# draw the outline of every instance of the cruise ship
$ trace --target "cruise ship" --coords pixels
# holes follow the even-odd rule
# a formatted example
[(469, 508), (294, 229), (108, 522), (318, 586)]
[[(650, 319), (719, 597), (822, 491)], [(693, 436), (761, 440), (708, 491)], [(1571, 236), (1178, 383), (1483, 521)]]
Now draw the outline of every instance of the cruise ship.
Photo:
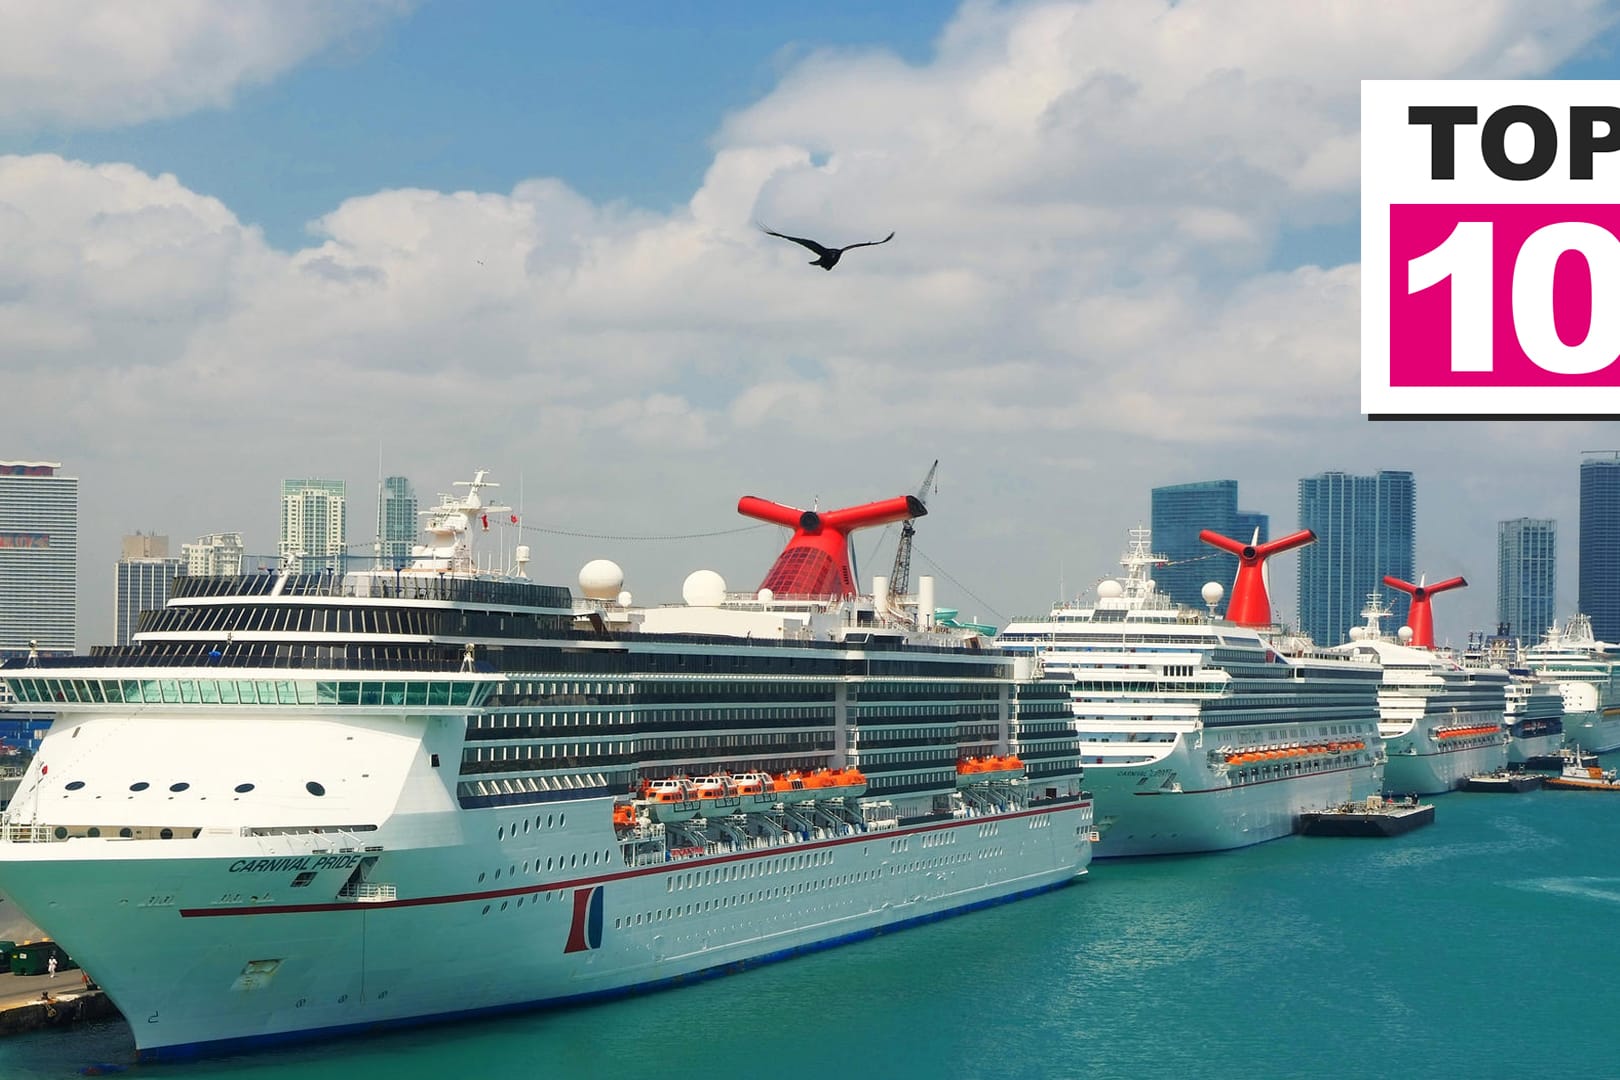
[(1505, 667), (1512, 678), (1506, 688), (1504, 723), (1507, 730), (1507, 760), (1510, 768), (1542, 764), (1557, 759), (1563, 743), (1564, 700), (1558, 684), (1541, 680), (1524, 664), (1522, 652), (1517, 641), (1500, 631), (1495, 637), (1473, 639), (1461, 656), (1465, 667)]
[(1393, 794), (1432, 794), (1455, 790), (1470, 776), (1504, 768), (1507, 762), (1506, 695), (1512, 678), (1506, 668), (1463, 665), (1435, 650), (1432, 625), (1432, 594), (1467, 584), (1461, 577), (1427, 587), (1386, 576), (1384, 583), (1412, 595), (1408, 624), (1393, 639), (1383, 631), (1382, 620), (1392, 614), (1377, 592), (1370, 594), (1362, 613), (1367, 625), (1351, 629), (1350, 641), (1334, 650), (1377, 663), (1385, 673), (1379, 695), (1381, 737), (1387, 758), (1384, 773), (1384, 789)]
[[(1378, 666), (1315, 648), (1303, 639), (1280, 634), (1272, 627), (1263, 571), (1266, 557), (1315, 539), (1308, 530), (1264, 545), (1239, 543), (1206, 531), (1202, 538), (1232, 550), (1241, 560), (1226, 619), (1179, 606), (1157, 590), (1151, 569), (1166, 560), (1151, 553), (1151, 533), (1134, 528), (1122, 562), (1123, 580), (1103, 580), (1094, 604), (1060, 604), (1044, 618), (1014, 620), (996, 640), (1002, 647), (1045, 660), (1048, 675), (1073, 681), (1073, 708), (1088, 788), (1097, 804), (1097, 858), (1203, 852), (1243, 847), (1290, 834), (1301, 815), (1381, 792), (1383, 753), (1378, 729)], [(1225, 590), (1213, 582), (1203, 592), (1212, 611)]]
[(74, 658), (9, 660), (0, 676), (21, 701), (58, 713), (0, 826), (0, 889), (86, 968), (128, 1018), (142, 1059), (191, 1056), (316, 1036), (600, 999), (771, 960), (1063, 886), (1084, 875), (1091, 855), (1092, 803), (1082, 791), (1065, 685), (1041, 678), (1038, 661), (1004, 654), (889, 597), (856, 597), (846, 551), (850, 531), (924, 513), (914, 498), (817, 513), (744, 498), (738, 510), (791, 525), (794, 533), (759, 591), (733, 596), (711, 570), (692, 574), (681, 606), (634, 608), (616, 567), (599, 559), (581, 572), (582, 594), (529, 581), (523, 545), (508, 572), (480, 568), (475, 546), (506, 509), (486, 503), (483, 471), (435, 510), (411, 564), (398, 570), (177, 579), (167, 608), (146, 615), (132, 645)]
[(1524, 663), (1538, 679), (1556, 685), (1564, 699), (1563, 729), (1566, 742), (1586, 752), (1599, 753), (1620, 749), (1620, 666), (1608, 651), (1608, 644), (1595, 640), (1589, 617), (1576, 613), (1560, 628), (1556, 624), (1547, 631), (1543, 641), (1524, 650)]

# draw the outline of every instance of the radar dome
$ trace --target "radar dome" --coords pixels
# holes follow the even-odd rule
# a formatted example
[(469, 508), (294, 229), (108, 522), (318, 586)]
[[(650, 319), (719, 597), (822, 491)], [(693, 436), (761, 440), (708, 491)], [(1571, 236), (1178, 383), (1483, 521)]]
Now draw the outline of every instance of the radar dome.
[(1224, 594), (1224, 587), (1218, 582), (1211, 581), (1206, 583), (1201, 590), (1201, 595), (1206, 605), (1213, 607), (1221, 600)]
[(1351, 641), (1361, 641), (1366, 635), (1366, 631), (1364, 627), (1358, 626), (1352, 626), (1348, 632), (1348, 636)]
[(631, 606), (633, 598), (631, 592), (627, 591), (620, 591), (617, 597), (617, 602), (620, 607), (627, 608)]
[(616, 563), (606, 559), (598, 559), (587, 563), (580, 571), (578, 579), (580, 588), (585, 597), (600, 600), (613, 600), (621, 589), (624, 581), (623, 571)]
[(1409, 626), (1401, 626), (1397, 633), (1397, 636), (1400, 642), (1404, 644), (1409, 643), (1414, 634), (1413, 629)]
[(1105, 579), (1097, 585), (1097, 594), (1100, 599), (1112, 599), (1120, 597), (1123, 592), (1123, 586), (1115, 579)]
[(726, 584), (721, 575), (714, 571), (705, 569), (692, 572), (684, 581), (682, 591), (683, 599), (687, 605), (697, 607), (719, 607), (724, 600), (726, 591)]
[(774, 591), (768, 588), (763, 588), (758, 591), (757, 600), (762, 604), (770, 604), (774, 599)]

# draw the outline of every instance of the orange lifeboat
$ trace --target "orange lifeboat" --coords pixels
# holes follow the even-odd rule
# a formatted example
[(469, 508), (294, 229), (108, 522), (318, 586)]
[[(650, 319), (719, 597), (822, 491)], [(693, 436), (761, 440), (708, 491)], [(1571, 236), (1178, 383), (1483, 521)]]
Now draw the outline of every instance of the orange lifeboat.
[(636, 812), (634, 807), (627, 803), (615, 803), (613, 807), (613, 823), (616, 828), (633, 828), (636, 824)]
[(731, 777), (721, 774), (697, 778), (693, 783), (693, 788), (699, 807), (700, 814), (706, 817), (726, 816), (741, 812), (741, 799), (737, 792), (736, 784)]
[(792, 770), (773, 777), (771, 781), (771, 793), (775, 800), (781, 802), (798, 802), (814, 798), (814, 793), (809, 790), (804, 774), (796, 770)]
[(769, 774), (762, 772), (741, 773), (734, 777), (736, 792), (741, 801), (740, 810), (745, 813), (759, 812), (771, 808), (779, 800), (774, 792), (775, 781)]
[(697, 815), (699, 807), (690, 783), (686, 778), (677, 776), (648, 781), (643, 784), (643, 802), (651, 819), (658, 822), (671, 822), (687, 820)]

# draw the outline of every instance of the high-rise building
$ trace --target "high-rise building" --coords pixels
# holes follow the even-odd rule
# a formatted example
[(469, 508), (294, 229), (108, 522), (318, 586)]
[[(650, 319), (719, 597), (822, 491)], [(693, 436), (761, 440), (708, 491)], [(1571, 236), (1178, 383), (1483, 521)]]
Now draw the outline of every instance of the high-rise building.
[(1261, 542), (1270, 540), (1268, 515), (1238, 510), (1238, 486), (1236, 480), (1216, 480), (1157, 487), (1151, 492), (1151, 522), (1153, 550), (1166, 556), (1170, 564), (1156, 568), (1153, 577), (1163, 591), (1179, 604), (1203, 608), (1202, 589), (1207, 582), (1218, 581), (1229, 590), (1235, 578), (1238, 564), (1235, 556), (1217, 551), (1198, 540), (1199, 531), (1207, 528), (1248, 543), (1258, 531)]
[(419, 534), (417, 498), (406, 477), (392, 476), (382, 480), (379, 489), (376, 553), (378, 567), (386, 569), (397, 569), (408, 564)]
[(347, 545), (345, 482), (340, 480), (295, 479), (282, 482), (280, 538), (278, 552), (282, 566), (300, 573), (318, 573), (328, 571), (340, 575), (345, 571), (344, 562)]
[(1579, 578), (1578, 601), (1581, 612), (1589, 616), (1594, 636), (1601, 641), (1611, 642), (1620, 641), (1620, 451), (1608, 457), (1582, 461), (1580, 472)]
[(1500, 522), (1498, 528), (1498, 566), (1497, 621), (1503, 633), (1529, 643), (1539, 640), (1555, 619), (1556, 553), (1556, 524), (1552, 520), (1519, 518)]
[(193, 542), (182, 545), (182, 557), (185, 564), (185, 573), (189, 576), (235, 576), (241, 574), (244, 552), (242, 534), (238, 532), (223, 532), (204, 535)]
[(172, 583), (182, 567), (181, 559), (168, 556), (169, 544), (167, 536), (137, 533), (123, 537), (122, 555), (116, 566), (115, 607), (116, 645), (128, 645), (138, 627), (141, 613), (163, 608), (169, 596)]
[(33, 642), (40, 653), (71, 654), (77, 650), (77, 574), (78, 478), (60, 475), (60, 462), (0, 461), (0, 656), (25, 655)]
[(1315, 531), (1318, 542), (1300, 549), (1298, 600), (1300, 628), (1320, 645), (1332, 645), (1346, 641), (1350, 627), (1359, 624), (1369, 593), (1381, 592), (1393, 608), (1393, 622), (1385, 624), (1386, 632), (1405, 624), (1410, 597), (1382, 586), (1382, 579), (1387, 573), (1412, 582), (1415, 557), (1415, 486), (1412, 472), (1385, 470), (1371, 476), (1359, 476), (1330, 471), (1299, 480), (1299, 526)]

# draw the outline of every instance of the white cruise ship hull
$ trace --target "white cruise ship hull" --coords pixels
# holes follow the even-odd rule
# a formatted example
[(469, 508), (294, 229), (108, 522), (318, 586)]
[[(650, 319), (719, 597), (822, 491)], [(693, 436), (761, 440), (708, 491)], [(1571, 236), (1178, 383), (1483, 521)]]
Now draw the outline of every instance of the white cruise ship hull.
[(1551, 757), (1556, 757), (1564, 741), (1564, 735), (1562, 731), (1527, 737), (1513, 736), (1509, 739), (1507, 757), (1509, 764), (1525, 764), (1533, 760)]
[[(91, 839), (4, 845), (5, 884), (20, 909), (88, 968), (127, 1017), (142, 1058), (189, 1056), (344, 1031), (566, 1003), (648, 989), (721, 968), (776, 959), (1061, 886), (1083, 874), (1090, 855), (1091, 803), (1070, 802), (1010, 813), (824, 837), (640, 867), (626, 867), (608, 822), (608, 799), (561, 804), (575, 820), (600, 821), (602, 828), (535, 828), (495, 841), (517, 811), (479, 813), (462, 843), (414, 847), (383, 830), (365, 837), (396, 892), (391, 900), (333, 900), (333, 892), (362, 854), (311, 837), (202, 837), (161, 842)], [(546, 851), (592, 860), (562, 877), (531, 872)], [(305, 865), (318, 869), (315, 883), (294, 893), (285, 882)]]
[(1620, 748), (1620, 708), (1607, 708), (1566, 714), (1564, 720), (1564, 734), (1569, 743), (1591, 753), (1605, 753)]
[[(1298, 772), (1282, 772), (1287, 766), (1241, 768), (1212, 766), (1205, 751), (1192, 749), (1186, 736), (1180, 736), (1169, 753), (1151, 762), (1123, 765), (1087, 764), (1085, 780), (1097, 809), (1099, 839), (1092, 854), (1097, 859), (1221, 851), (1242, 848), (1295, 833), (1300, 813), (1332, 808), (1344, 802), (1358, 800), (1382, 790), (1382, 769), (1375, 754), (1366, 750), (1300, 765)], [(1260, 743), (1281, 737), (1264, 729), (1230, 733), (1234, 741)], [(1370, 723), (1364, 741), (1376, 747)], [(1206, 744), (1213, 733), (1204, 732)]]
[(1462, 745), (1449, 745), (1413, 732), (1408, 732), (1385, 741), (1387, 757), (1384, 776), (1384, 790), (1392, 795), (1430, 795), (1456, 790), (1471, 776), (1504, 768), (1508, 760), (1507, 746), (1500, 734), (1485, 740), (1459, 741)]

